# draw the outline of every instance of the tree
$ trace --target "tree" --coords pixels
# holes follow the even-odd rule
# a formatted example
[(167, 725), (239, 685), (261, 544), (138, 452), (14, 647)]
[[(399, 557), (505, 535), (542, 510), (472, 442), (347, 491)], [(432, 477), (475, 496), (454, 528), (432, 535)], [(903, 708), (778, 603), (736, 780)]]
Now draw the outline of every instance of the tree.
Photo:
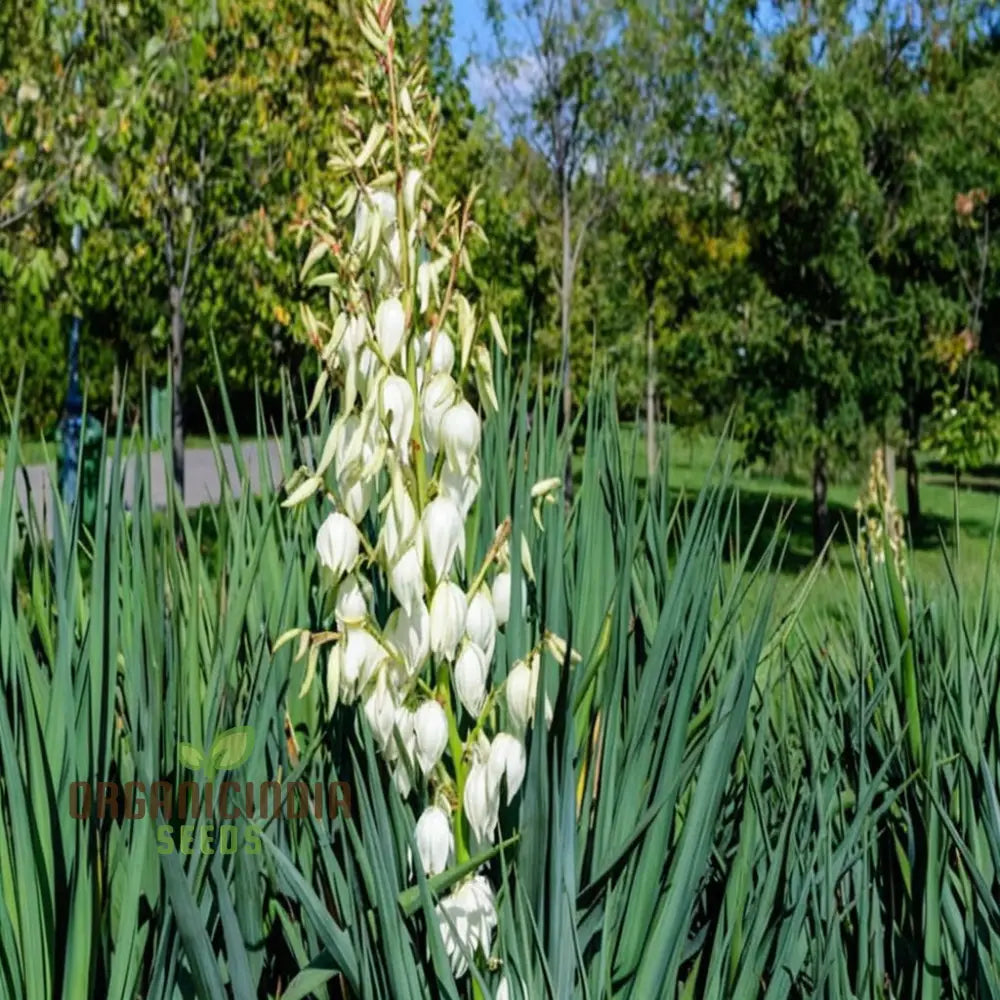
[(160, 267), (153, 278), (167, 323), (172, 384), (172, 440), (174, 479), (183, 491), (185, 358), (187, 334), (194, 319), (203, 334), (251, 319), (239, 351), (253, 353), (246, 334), (262, 332), (266, 355), (273, 338), (293, 321), (281, 303), (297, 297), (295, 250), (289, 229), (293, 222), (302, 225), (312, 202), (326, 199), (325, 155), (342, 123), (341, 109), (351, 80), (351, 26), (346, 3), (301, 0), (277, 5), (266, 0), (219, 4), (203, 0), (163, 0), (129, 14), (125, 24), (108, 25), (93, 41), (115, 49), (124, 73), (143, 97), (128, 115), (122, 114), (116, 134), (115, 179), (123, 195), (110, 224), (120, 247), (147, 246)]
[[(572, 395), (570, 377), (570, 348), (573, 296), (579, 262), (587, 236), (605, 205), (604, 179), (614, 141), (610, 126), (608, 76), (615, 24), (614, 5), (578, 0), (524, 0), (515, 10), (516, 33), (511, 33), (501, 5), (492, 2), (488, 7), (499, 54), (494, 69), (514, 126), (547, 163), (551, 190), (536, 192), (533, 206), (540, 219), (557, 229), (560, 260), (556, 274), (559, 305), (560, 363), (563, 424), (568, 427), (572, 416)], [(567, 467), (566, 482), (567, 497), (572, 494), (572, 481)], [(549, 205), (556, 204), (556, 219), (550, 216)]]

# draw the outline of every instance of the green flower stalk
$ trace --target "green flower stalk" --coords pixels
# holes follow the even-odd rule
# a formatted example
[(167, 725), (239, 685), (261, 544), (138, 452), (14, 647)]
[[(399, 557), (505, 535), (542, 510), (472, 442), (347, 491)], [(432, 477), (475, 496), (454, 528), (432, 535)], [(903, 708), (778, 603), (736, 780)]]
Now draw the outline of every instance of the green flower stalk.
[[(510, 617), (509, 522), (499, 527), (486, 561), (470, 579), (464, 579), (466, 522), (479, 490), (482, 417), (466, 396), (471, 384), (486, 404), (496, 406), (488, 338), (507, 351), (497, 318), (486, 317), (460, 292), (462, 274), (468, 267), (468, 239), (482, 234), (472, 219), (473, 199), (443, 207), (428, 181), (436, 135), (436, 110), (420, 69), (408, 73), (396, 53), (391, 1), (366, 9), (361, 28), (378, 62), (359, 89), (375, 115), (366, 128), (353, 119), (347, 124), (356, 138), (335, 150), (330, 166), (346, 183), (334, 209), (320, 213), (302, 276), (329, 290), (330, 320), (324, 321), (303, 305), (302, 322), (322, 364), (310, 411), (334, 388), (339, 410), (316, 468), (298, 470), (285, 505), (297, 506), (321, 490), (334, 504), (317, 537), (317, 553), (337, 622), (326, 667), (327, 710), (339, 703), (360, 705), (395, 786), (404, 797), (416, 793), (426, 806), (414, 829), (420, 864), (428, 875), (463, 862), (496, 844), (502, 791), (510, 803), (524, 778), (528, 693), (521, 697), (518, 733), (496, 733), (490, 677), (497, 632)], [(490, 956), (496, 920), (494, 889), (480, 871), (463, 880), (438, 906), (441, 933), (456, 976), (466, 973), (468, 954)], [(396, 605), (384, 621), (375, 621), (370, 580), (382, 578)], [(371, 538), (365, 535), (365, 524), (377, 525)], [(537, 496), (542, 503), (553, 480)]]

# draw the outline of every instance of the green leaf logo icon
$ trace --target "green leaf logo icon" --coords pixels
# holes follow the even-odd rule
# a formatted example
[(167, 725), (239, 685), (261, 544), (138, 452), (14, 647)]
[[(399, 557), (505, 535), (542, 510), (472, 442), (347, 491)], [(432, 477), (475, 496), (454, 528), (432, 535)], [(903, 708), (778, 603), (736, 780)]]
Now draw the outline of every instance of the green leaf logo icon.
[(234, 769), (246, 762), (252, 751), (254, 743), (253, 727), (243, 726), (227, 730), (217, 735), (213, 741), (209, 757), (209, 768), (210, 774), (220, 770), (229, 770)]
[(197, 747), (190, 743), (184, 742), (180, 742), (178, 746), (180, 760), (183, 765), (195, 771), (201, 770), (205, 763), (205, 758), (203, 752)]

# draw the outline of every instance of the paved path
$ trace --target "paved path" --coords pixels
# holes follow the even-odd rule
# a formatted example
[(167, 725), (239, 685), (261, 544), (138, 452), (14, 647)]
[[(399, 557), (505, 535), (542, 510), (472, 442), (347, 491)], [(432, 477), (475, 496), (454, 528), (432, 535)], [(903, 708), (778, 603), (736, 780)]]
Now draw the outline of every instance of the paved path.
[[(185, 505), (189, 508), (221, 501), (222, 483), (214, 452), (210, 449), (186, 449), (185, 456)], [(29, 496), (40, 519), (44, 521), (49, 537), (53, 532), (53, 503), (56, 490), (55, 469), (45, 465), (31, 465), (17, 471), (17, 492), (22, 508), (26, 510)], [(165, 509), (167, 497), (167, 476), (162, 453), (154, 452), (150, 456), (152, 502), (155, 509)], [(258, 493), (262, 481), (260, 456), (256, 442), (241, 445), (252, 491)], [(124, 460), (124, 498), (126, 509), (134, 504), (137, 463), (143, 456), (130, 456)], [(268, 442), (264, 473), (275, 486), (280, 482), (282, 475), (279, 446), (274, 440)], [(221, 447), (227, 477), (234, 495), (240, 496), (241, 484), (231, 444)], [(8, 472), (0, 469), (0, 483)], [(108, 459), (108, 478), (111, 463)]]

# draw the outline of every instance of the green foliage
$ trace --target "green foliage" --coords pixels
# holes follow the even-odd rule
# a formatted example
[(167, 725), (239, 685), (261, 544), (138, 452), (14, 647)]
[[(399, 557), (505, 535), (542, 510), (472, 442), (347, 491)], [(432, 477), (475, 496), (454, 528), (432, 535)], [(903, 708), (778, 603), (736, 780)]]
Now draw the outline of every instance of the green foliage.
[[(7, 996), (280, 996), (494, 996), (504, 974), (518, 997), (990, 996), (1000, 981), (997, 800), (1000, 609), (988, 580), (971, 591), (894, 579), (890, 563), (847, 577), (847, 617), (812, 620), (803, 588), (777, 608), (770, 576), (780, 540), (738, 534), (738, 504), (722, 483), (674, 507), (665, 492), (640, 493), (612, 393), (599, 386), (587, 400), (585, 464), (572, 510), (545, 504), (537, 532), (527, 492), (542, 470), (558, 467), (569, 442), (557, 434), (557, 401), (501, 374), (499, 414), (484, 438), (480, 529), (471, 542), (478, 560), (491, 542), (490, 524), (510, 514), (527, 538), (535, 571), (525, 615), (517, 609), (498, 642), (498, 682), (521, 648), (549, 629), (569, 637), (582, 662), (547, 654), (526, 781), (501, 821), (522, 835), (483, 863), (513, 876), (499, 902), (499, 964), (455, 985), (441, 949), (432, 902), (461, 873), (453, 870), (407, 891), (409, 832), (422, 807), (419, 790), (401, 800), (359, 714), (340, 709), (328, 720), (315, 691), (298, 697), (307, 664), (291, 643), (271, 654), (276, 638), (304, 621), (328, 625), (315, 582), (319, 503), (292, 515), (267, 484), (256, 500), (245, 490), (194, 522), (178, 511), (187, 553), (144, 500), (128, 513), (113, 489), (89, 539), (70, 522), (64, 547), (52, 548), (37, 523), (15, 517), (15, 476), (1, 480), (0, 515), (16, 528), (0, 537), (0, 687), (0, 990)], [(352, 782), (351, 816), (235, 817), (242, 849), (231, 855), (198, 851), (207, 818), (195, 819), (194, 854), (160, 853), (156, 822), (69, 815), (70, 782), (180, 780), (206, 747), (218, 747), (226, 778)], [(282, 428), (279, 454), (286, 470), (306, 445), (318, 450), (330, 429), (322, 408), (301, 437), (297, 415)], [(223, 563), (213, 570), (202, 549), (212, 538)], [(260, 828), (259, 852), (244, 850), (251, 825)], [(555, 712), (550, 728), (542, 715), (546, 692)], [(531, 435), (525, 429), (528, 405), (538, 406)]]

